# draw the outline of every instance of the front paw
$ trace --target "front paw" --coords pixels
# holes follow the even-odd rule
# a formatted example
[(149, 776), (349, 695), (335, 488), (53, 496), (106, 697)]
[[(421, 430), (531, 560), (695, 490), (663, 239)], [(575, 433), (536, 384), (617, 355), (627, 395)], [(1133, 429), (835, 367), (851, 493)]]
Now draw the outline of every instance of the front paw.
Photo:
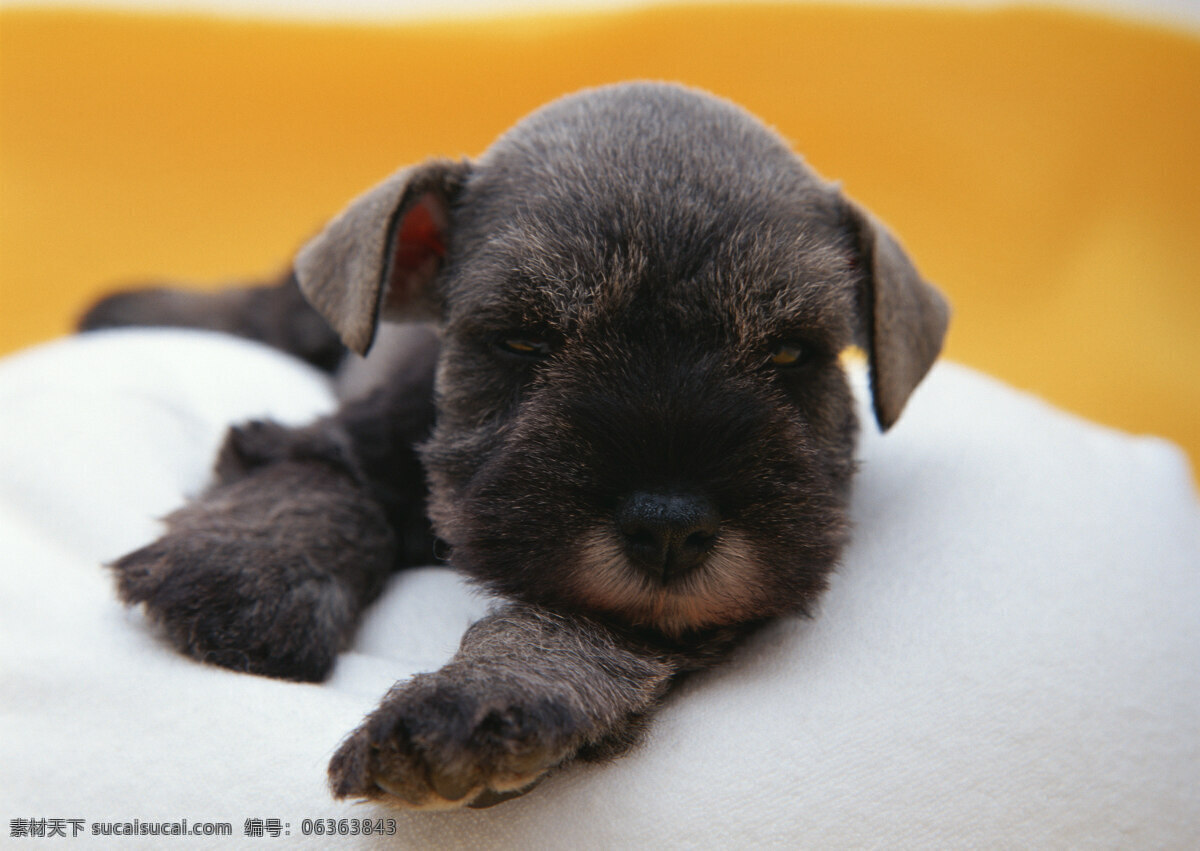
[(200, 660), (236, 670), (299, 681), (320, 681), (330, 673), (339, 650), (350, 640), (361, 608), (375, 592), (373, 576), (384, 576), (393, 545), (380, 513), (332, 474), (319, 467), (283, 464), (214, 491), (167, 518), (169, 533), (112, 564), (121, 598), (128, 604), (140, 604), (178, 649)]
[(490, 806), (528, 791), (544, 774), (577, 755), (586, 738), (582, 716), (563, 695), (466, 673), (456, 676), (443, 672), (419, 675), (392, 690), (378, 709), (340, 745), (329, 766), (330, 785), (335, 796), (375, 799), (403, 807), (426, 809)]
[(127, 604), (144, 604), (147, 615), (163, 627), (166, 636), (178, 649), (202, 661), (237, 670), (297, 681), (321, 681), (331, 671), (350, 612), (349, 602), (329, 580), (310, 579), (293, 582), (291, 565), (279, 564), (268, 545), (241, 537), (229, 539), (199, 539), (185, 535), (169, 535), (114, 562), (120, 596)]

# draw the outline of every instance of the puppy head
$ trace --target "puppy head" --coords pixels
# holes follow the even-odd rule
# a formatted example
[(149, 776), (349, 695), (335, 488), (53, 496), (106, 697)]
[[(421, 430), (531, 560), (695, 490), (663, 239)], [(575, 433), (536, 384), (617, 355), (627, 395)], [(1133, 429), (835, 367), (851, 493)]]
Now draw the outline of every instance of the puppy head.
[(778, 137), (735, 105), (675, 85), (637, 84), (588, 91), (555, 102), (521, 121), (475, 163), (436, 161), (402, 171), (357, 200), (296, 258), (301, 287), (352, 349), (365, 353), (379, 320), (433, 318), (443, 329), (436, 430), (422, 451), (431, 483), (431, 516), (460, 568), (502, 593), (561, 609), (578, 610), (675, 634), (758, 619), (802, 608), (822, 589), (846, 537), (845, 511), (857, 423), (839, 354), (854, 343), (869, 352), (875, 414), (882, 429), (891, 426), (940, 350), (949, 310), (879, 223), (812, 174)]

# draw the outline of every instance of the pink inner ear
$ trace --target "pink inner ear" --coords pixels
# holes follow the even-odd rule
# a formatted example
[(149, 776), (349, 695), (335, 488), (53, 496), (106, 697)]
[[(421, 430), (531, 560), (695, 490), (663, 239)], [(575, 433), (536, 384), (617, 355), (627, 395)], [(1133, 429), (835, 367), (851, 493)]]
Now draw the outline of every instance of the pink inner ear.
[(423, 264), (431, 255), (441, 259), (445, 253), (445, 248), (442, 238), (442, 224), (436, 221), (432, 205), (437, 202), (428, 194), (418, 200), (405, 216), (397, 235), (397, 252), (395, 261), (397, 265), (407, 268), (415, 268)]
[(385, 312), (401, 312), (433, 278), (446, 251), (443, 237), (447, 223), (440, 199), (432, 193), (427, 193), (417, 200), (405, 214), (395, 233), (391, 275), (385, 303)]

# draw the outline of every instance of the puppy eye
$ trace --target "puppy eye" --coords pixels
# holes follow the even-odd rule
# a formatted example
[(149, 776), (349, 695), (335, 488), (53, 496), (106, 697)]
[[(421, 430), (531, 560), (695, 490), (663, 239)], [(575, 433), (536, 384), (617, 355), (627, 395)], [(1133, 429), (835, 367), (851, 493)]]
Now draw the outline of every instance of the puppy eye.
[(502, 336), (496, 339), (497, 347), (508, 353), (522, 357), (540, 359), (549, 355), (552, 347), (548, 342), (532, 337)]
[(774, 366), (783, 368), (799, 366), (807, 360), (810, 354), (807, 348), (800, 344), (792, 342), (784, 342), (778, 344), (773, 348), (769, 357), (769, 363)]

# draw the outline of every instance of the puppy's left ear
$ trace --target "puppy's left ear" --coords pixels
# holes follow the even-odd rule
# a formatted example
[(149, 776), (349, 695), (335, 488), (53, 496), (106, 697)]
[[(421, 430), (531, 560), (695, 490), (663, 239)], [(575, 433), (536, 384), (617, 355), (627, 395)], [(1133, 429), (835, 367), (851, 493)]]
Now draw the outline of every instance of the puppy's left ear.
[(439, 271), (450, 240), (450, 205), (465, 181), (471, 165), (464, 161), (433, 160), (403, 169), (355, 200), (300, 250), (293, 264), (299, 285), (308, 300), (336, 331), (348, 348), (362, 355), (370, 349), (380, 320), (433, 318), (434, 302), (432, 284)]
[(853, 202), (847, 201), (852, 225), (857, 232), (861, 266), (865, 270), (858, 294), (860, 321), (859, 342), (869, 355), (873, 407), (879, 427), (885, 431), (896, 422), (912, 392), (923, 378), (940, 353), (950, 317), (950, 308), (941, 293), (922, 278), (902, 248), (880, 222)]

